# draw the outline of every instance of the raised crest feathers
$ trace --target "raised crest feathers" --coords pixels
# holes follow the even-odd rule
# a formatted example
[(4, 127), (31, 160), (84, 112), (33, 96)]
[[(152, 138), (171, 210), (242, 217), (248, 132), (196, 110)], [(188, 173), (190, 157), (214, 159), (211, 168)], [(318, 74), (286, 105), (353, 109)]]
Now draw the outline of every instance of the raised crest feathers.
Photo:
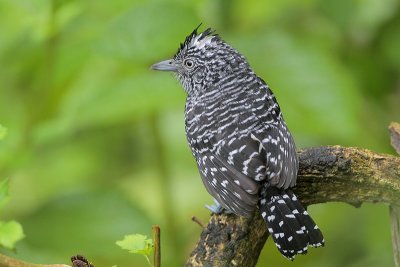
[(184, 49), (188, 49), (195, 41), (199, 42), (203, 40), (207, 37), (215, 37), (219, 39), (218, 33), (217, 35), (215, 32), (216, 31), (210, 28), (207, 28), (204, 32), (198, 33), (198, 30), (202, 24), (201, 22), (190, 34), (186, 37), (184, 42), (180, 44), (180, 47), (176, 53), (174, 57), (177, 57)]

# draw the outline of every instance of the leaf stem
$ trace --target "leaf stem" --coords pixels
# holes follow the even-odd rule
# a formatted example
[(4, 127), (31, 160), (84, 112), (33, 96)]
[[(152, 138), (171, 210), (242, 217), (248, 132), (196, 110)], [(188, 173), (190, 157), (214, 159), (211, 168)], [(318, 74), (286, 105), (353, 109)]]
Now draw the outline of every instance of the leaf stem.
[[(153, 267), (152, 263), (150, 261), (149, 257), (146, 255), (144, 255), (150, 267)], [(1, 266), (0, 265), (0, 267), (1, 267)]]

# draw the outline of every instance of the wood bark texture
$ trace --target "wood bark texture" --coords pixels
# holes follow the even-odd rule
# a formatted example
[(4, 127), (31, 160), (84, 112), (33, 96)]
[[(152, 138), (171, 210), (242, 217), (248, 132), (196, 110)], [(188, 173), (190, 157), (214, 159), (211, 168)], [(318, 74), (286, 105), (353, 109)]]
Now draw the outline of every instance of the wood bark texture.
[[(334, 201), (348, 203), (358, 208), (363, 202), (380, 202), (400, 206), (400, 158), (392, 155), (378, 154), (365, 149), (353, 148), (347, 148), (339, 146), (330, 146), (305, 149), (298, 151), (300, 161), (298, 181), (294, 191), (304, 206)], [(201, 234), (200, 239), (191, 254), (185, 266), (243, 266), (250, 267), (256, 265), (259, 255), (268, 237), (265, 223), (257, 211), (252, 218), (246, 218), (225, 214), (217, 215), (213, 214)]]

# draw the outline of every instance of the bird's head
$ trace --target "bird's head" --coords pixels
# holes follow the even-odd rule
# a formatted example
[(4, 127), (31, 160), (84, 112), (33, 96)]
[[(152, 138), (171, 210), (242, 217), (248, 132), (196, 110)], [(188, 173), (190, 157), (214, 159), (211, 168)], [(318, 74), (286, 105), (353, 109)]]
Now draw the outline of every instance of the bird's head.
[(222, 78), (232, 74), (240, 69), (249, 69), (248, 64), (243, 56), (222, 40), (214, 31), (209, 28), (203, 32), (197, 33), (198, 26), (184, 41), (173, 58), (159, 62), (151, 66), (152, 70), (171, 71), (175, 73), (177, 78), (180, 82), (185, 90), (190, 95), (197, 94), (203, 90), (207, 90), (211, 86), (218, 86)]

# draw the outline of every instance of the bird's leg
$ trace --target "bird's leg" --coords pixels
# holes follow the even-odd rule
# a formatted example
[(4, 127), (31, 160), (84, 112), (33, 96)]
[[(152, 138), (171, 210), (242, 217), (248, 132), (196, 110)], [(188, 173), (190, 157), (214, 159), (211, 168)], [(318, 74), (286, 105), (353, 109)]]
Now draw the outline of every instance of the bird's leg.
[(210, 205), (205, 205), (205, 207), (213, 213), (218, 214), (226, 213), (229, 214), (234, 213), (231, 211), (226, 209), (220, 204), (219, 203), (215, 198), (214, 200), (214, 204)]

